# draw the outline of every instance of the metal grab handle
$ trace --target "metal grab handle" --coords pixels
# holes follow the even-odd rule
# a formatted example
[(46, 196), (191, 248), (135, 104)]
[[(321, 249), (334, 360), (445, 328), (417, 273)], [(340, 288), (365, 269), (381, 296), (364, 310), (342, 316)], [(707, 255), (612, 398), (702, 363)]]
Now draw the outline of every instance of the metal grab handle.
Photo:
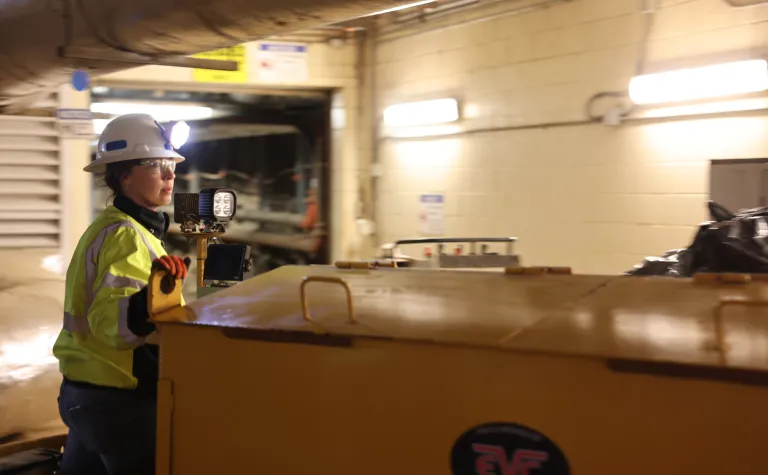
[(722, 315), (724, 307), (729, 306), (762, 307), (768, 307), (768, 300), (751, 300), (729, 299), (722, 299), (714, 309), (715, 344), (715, 348), (720, 354), (722, 363), (725, 363), (725, 352), (727, 349), (724, 332)]
[(309, 311), (309, 304), (306, 296), (306, 292), (305, 288), (308, 283), (315, 282), (336, 283), (341, 285), (346, 290), (346, 295), (348, 314), (350, 323), (358, 323), (354, 311), (351, 290), (347, 282), (343, 278), (330, 276), (305, 276), (300, 285), (300, 291), (302, 310), (302, 315), (305, 320), (309, 322), (313, 321)]

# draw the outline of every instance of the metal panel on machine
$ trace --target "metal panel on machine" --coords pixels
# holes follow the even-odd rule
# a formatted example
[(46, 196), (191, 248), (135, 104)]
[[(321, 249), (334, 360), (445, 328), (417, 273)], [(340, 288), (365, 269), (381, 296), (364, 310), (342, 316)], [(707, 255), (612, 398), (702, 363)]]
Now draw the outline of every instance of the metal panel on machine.
[(759, 473), (764, 465), (763, 446), (768, 434), (768, 412), (760, 408), (768, 395), (768, 353), (764, 346), (768, 284), (756, 280), (721, 285), (717, 280), (558, 275), (514, 270), (506, 273), (408, 269), (346, 269), (287, 266), (155, 317), (162, 324), (161, 378), (169, 388), (160, 404), (173, 410), (160, 416), (160, 432), (172, 440), (161, 444), (164, 474), (243, 473), (304, 473), (308, 470), (338, 474), (549, 474), (680, 474)]

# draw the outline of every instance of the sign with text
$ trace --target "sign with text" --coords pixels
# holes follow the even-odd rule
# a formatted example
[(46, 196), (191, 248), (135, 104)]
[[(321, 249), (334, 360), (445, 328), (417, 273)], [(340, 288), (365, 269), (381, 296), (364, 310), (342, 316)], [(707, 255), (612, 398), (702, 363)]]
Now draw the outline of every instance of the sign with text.
[(219, 83), (246, 83), (248, 78), (246, 44), (224, 48), (193, 55), (194, 58), (233, 61), (237, 62), (239, 68), (235, 71), (228, 71), (201, 69), (193, 69), (193, 78), (196, 82)]
[(428, 235), (441, 235), (445, 233), (445, 204), (444, 195), (440, 194), (423, 194), (419, 197), (420, 207), (419, 212), (420, 230), (421, 234)]
[(95, 135), (93, 119), (94, 116), (90, 109), (57, 109), (56, 114), (58, 121), (58, 129), (60, 137), (65, 138), (89, 138)]
[(306, 44), (296, 43), (259, 43), (257, 48), (256, 69), (259, 81), (287, 83), (306, 82), (308, 78), (308, 49)]

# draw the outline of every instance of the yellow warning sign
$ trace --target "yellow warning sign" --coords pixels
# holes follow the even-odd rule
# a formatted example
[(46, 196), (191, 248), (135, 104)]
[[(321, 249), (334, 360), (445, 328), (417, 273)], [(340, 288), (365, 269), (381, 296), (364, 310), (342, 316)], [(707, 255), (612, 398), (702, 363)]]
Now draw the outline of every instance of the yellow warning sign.
[(247, 83), (247, 62), (246, 45), (237, 45), (237, 46), (210, 51), (193, 55), (192, 57), (206, 59), (236, 61), (238, 65), (237, 71), (226, 71), (202, 69), (193, 69), (193, 80), (197, 82), (220, 83)]

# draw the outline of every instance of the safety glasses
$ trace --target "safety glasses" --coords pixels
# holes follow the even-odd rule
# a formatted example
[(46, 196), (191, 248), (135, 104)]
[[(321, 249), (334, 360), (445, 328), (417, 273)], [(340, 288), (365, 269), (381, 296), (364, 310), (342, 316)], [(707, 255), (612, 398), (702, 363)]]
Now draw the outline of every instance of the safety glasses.
[(151, 159), (141, 160), (139, 163), (140, 165), (149, 169), (154, 173), (161, 174), (168, 172), (175, 172), (176, 164), (175, 160), (171, 159), (163, 158), (165, 159)]

